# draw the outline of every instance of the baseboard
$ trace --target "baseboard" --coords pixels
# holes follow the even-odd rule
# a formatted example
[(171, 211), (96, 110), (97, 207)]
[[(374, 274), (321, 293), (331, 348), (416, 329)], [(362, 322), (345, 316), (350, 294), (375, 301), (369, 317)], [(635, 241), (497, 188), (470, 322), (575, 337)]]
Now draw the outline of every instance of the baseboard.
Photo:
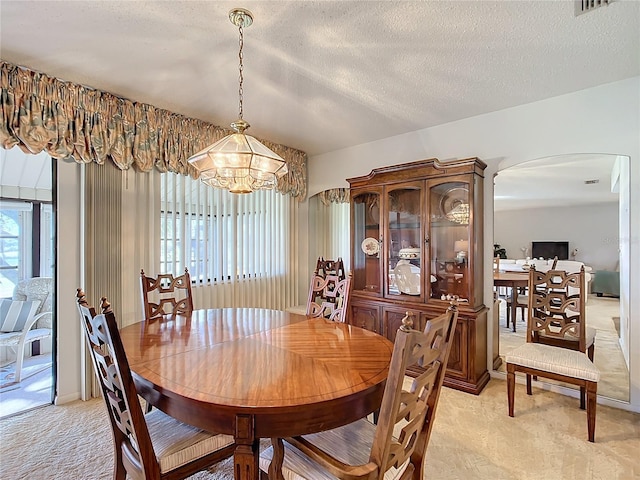
[(56, 405), (61, 405), (75, 401), (81, 399), (80, 392), (74, 392), (76, 393), (67, 394), (63, 396), (56, 396), (54, 403)]

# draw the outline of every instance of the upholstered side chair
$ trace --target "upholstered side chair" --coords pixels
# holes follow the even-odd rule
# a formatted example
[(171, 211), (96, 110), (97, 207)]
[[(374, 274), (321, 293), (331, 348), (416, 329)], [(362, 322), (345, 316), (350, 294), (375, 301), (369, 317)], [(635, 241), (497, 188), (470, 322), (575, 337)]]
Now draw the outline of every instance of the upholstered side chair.
[(506, 354), (508, 408), (509, 416), (514, 417), (515, 373), (520, 372), (526, 374), (526, 388), (528, 396), (532, 394), (532, 377), (542, 377), (572, 384), (580, 387), (580, 409), (587, 409), (588, 440), (594, 442), (595, 436), (597, 382), (600, 377), (600, 372), (587, 355), (584, 294), (580, 292), (585, 285), (584, 268), (578, 273), (569, 273), (559, 270), (551, 270), (540, 273), (533, 266), (529, 272), (529, 319), (527, 325), (526, 343)]

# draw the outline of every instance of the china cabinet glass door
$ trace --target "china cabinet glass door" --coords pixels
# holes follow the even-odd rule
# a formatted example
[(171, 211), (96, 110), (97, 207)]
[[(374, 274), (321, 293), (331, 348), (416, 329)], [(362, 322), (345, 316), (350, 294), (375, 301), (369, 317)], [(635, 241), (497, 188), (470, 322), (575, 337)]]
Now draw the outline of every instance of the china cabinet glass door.
[(469, 184), (465, 182), (447, 182), (438, 184), (430, 184), (429, 193), (430, 219), (430, 233), (429, 237), (430, 253), (430, 270), (432, 278), (430, 298), (447, 300), (456, 295), (462, 300), (469, 300), (470, 270), (470, 230), (471, 208), (469, 190)]
[(381, 292), (381, 265), (380, 261), (381, 255), (380, 247), (381, 233), (381, 196), (379, 191), (370, 191), (353, 195), (351, 203), (352, 213), (351, 217), (353, 222), (352, 229), (353, 240), (352, 263), (352, 290), (379, 296)]
[(423, 290), (422, 269), (423, 264), (424, 240), (422, 216), (422, 207), (424, 203), (422, 196), (422, 182), (406, 184), (388, 190), (386, 194), (387, 228), (387, 234), (385, 239), (384, 237), (387, 274), (388, 278), (386, 296), (407, 295), (414, 297), (422, 297)]

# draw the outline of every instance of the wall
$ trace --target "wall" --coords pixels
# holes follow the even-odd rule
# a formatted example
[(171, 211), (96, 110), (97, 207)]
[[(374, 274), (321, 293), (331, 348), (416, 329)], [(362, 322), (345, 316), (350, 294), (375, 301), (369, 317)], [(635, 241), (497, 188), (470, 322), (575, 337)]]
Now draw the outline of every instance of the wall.
[[(640, 159), (640, 76), (521, 106), (490, 113), (312, 157), (309, 162), (309, 195), (331, 188), (348, 186), (346, 178), (368, 174), (373, 168), (435, 157), (443, 160), (478, 156), (489, 165), (485, 171), (485, 210), (484, 229), (485, 258), (492, 257), (493, 231), (493, 176), (500, 170), (526, 161), (556, 155), (582, 153), (600, 153), (625, 155), (631, 158), (629, 211), (630, 221), (628, 238), (621, 239), (631, 265), (640, 265), (640, 169), (637, 164)], [(630, 342), (630, 408), (640, 412), (640, 343)], [(640, 295), (628, 296), (629, 338), (640, 338)], [(621, 290), (637, 292), (640, 288), (640, 269), (629, 269), (630, 275), (621, 285)], [(491, 305), (492, 291), (492, 262), (485, 262), (485, 305)]]
[(81, 372), (79, 360), (84, 347), (79, 316), (76, 304), (76, 289), (82, 285), (80, 272), (81, 260), (80, 203), (80, 167), (74, 162), (57, 161), (56, 209), (57, 223), (56, 241), (57, 249), (56, 267), (57, 273), (56, 323), (57, 327), (56, 368), (57, 380), (56, 405), (80, 398)]
[(569, 255), (575, 247), (579, 250), (575, 260), (581, 261), (595, 270), (614, 270), (619, 259), (618, 244), (619, 229), (618, 214), (618, 202), (579, 207), (561, 207), (498, 211), (494, 213), (494, 240), (506, 249), (508, 258), (523, 258), (522, 247), (527, 247), (531, 256), (531, 241), (569, 241)]
[[(492, 257), (493, 231), (493, 175), (501, 169), (526, 161), (548, 156), (573, 153), (606, 153), (626, 155), (631, 158), (629, 206), (630, 224), (628, 238), (622, 239), (631, 265), (640, 265), (640, 169), (638, 163), (640, 156), (640, 76), (629, 79), (514, 108), (504, 110), (349, 148), (309, 158), (309, 196), (329, 188), (347, 187), (346, 178), (368, 174), (372, 168), (435, 157), (442, 160), (478, 156), (488, 164), (485, 174), (485, 257)], [(57, 301), (58, 341), (57, 360), (58, 384), (57, 401), (61, 403), (80, 397), (80, 377), (81, 337), (75, 300), (75, 288), (80, 285), (80, 222), (79, 167), (59, 161), (58, 180), (58, 297)], [(298, 210), (300, 251), (298, 264), (301, 292), (308, 288), (308, 238), (314, 234), (309, 225), (308, 201)], [(630, 281), (620, 288), (626, 290), (629, 300), (629, 338), (640, 338), (640, 295), (628, 296), (629, 291), (637, 292), (640, 288), (640, 269), (630, 269)], [(640, 343), (630, 341), (631, 408), (640, 412)], [(491, 262), (485, 262), (485, 304), (490, 305), (492, 267)]]

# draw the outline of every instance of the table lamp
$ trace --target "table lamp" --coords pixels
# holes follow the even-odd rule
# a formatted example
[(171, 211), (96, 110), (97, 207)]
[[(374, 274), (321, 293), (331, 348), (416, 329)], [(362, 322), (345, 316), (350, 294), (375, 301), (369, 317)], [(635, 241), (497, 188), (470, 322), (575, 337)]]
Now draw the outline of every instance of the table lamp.
[(468, 240), (461, 239), (454, 242), (454, 250), (456, 253), (456, 260), (460, 263), (464, 262), (467, 256), (469, 245)]

